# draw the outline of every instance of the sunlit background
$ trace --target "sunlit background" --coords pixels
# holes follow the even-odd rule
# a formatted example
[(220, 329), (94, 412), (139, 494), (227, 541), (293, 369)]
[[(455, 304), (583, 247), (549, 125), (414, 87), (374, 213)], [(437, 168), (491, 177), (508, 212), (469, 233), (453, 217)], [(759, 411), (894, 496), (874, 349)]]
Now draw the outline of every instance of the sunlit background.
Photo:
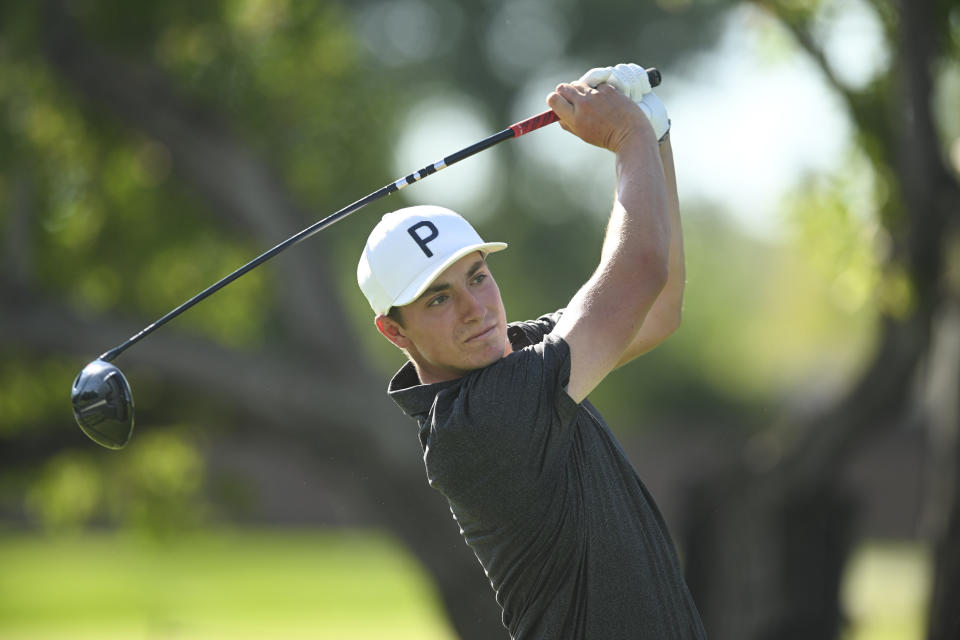
[[(586, 2), (582, 0), (419, 0), (297, 3), (286, 0), (223, 0), (208, 3), (77, 0), (0, 8), (0, 552), (0, 638), (489, 638), (500, 632), (492, 593), (439, 496), (427, 489), (414, 430), (382, 393), (402, 357), (378, 336), (354, 278), (362, 240), (380, 214), (408, 203), (436, 203), (460, 210), (490, 239), (512, 244), (491, 261), (512, 321), (561, 308), (595, 265), (614, 186), (613, 157), (552, 126), (481, 153), (358, 213), (232, 285), (120, 358), (137, 403), (137, 428), (127, 449), (110, 453), (85, 440), (73, 424), (66, 390), (84, 363), (270, 246), (367, 193), (544, 109), (546, 94), (592, 67), (628, 61), (661, 68), (683, 210), (688, 279), (683, 327), (666, 345), (609, 378), (594, 396), (669, 521), (711, 638), (760, 638), (774, 628), (848, 640), (947, 638), (937, 600), (955, 595), (960, 566), (944, 564), (955, 525), (960, 335), (956, 184), (960, 168), (960, 8), (946, 1), (909, 24), (935, 19), (927, 50), (901, 35), (903, 6), (864, 0)], [(919, 67), (930, 73), (929, 117), (909, 113), (905, 94)], [(929, 234), (922, 194), (935, 188), (954, 223)], [(916, 255), (943, 254), (932, 276)], [(915, 125), (932, 122), (933, 142)]]

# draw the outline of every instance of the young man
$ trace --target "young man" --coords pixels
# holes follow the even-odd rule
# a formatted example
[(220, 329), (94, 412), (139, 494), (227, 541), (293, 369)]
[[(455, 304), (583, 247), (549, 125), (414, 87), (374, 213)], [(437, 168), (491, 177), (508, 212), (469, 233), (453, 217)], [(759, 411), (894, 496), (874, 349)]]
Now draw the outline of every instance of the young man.
[(389, 384), (389, 393), (406, 414), (417, 420), (429, 484), (446, 497), (464, 538), (486, 570), (512, 639), (702, 639), (706, 634), (685, 583), (665, 523), (616, 439), (586, 397), (612, 370), (662, 342), (679, 324), (684, 278), (682, 238), (666, 110), (651, 92), (643, 69), (632, 64), (592, 70), (578, 81), (559, 85), (546, 99), (566, 131), (616, 154), (617, 192), (597, 270), (563, 310), (532, 321), (508, 325), (500, 294), (485, 257), (507, 245), (484, 242), (463, 217), (440, 207), (416, 206), (387, 214), (371, 233), (358, 266), (358, 282), (376, 314), (376, 328), (410, 358)]

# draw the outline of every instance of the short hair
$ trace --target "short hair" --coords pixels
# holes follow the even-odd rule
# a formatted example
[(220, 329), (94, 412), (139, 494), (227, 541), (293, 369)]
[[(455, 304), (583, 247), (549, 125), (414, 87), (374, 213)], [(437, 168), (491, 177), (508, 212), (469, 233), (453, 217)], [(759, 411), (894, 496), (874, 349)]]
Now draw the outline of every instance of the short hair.
[(386, 316), (398, 324), (401, 328), (405, 328), (403, 324), (402, 316), (400, 307), (395, 306), (391, 306)]

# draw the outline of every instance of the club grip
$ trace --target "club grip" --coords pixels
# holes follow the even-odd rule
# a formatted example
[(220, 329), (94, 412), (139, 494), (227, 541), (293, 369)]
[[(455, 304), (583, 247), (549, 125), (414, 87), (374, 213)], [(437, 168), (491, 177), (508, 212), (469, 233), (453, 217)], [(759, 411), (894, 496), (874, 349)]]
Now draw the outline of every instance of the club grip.
[[(552, 110), (548, 110), (539, 114), (510, 126), (509, 129), (513, 133), (513, 137), (518, 137), (552, 123), (558, 121), (558, 116)], [(655, 87), (661, 84), (662, 78), (661, 74), (658, 69), (651, 67), (646, 70), (651, 87)]]
[(656, 87), (661, 84), (662, 78), (660, 71), (654, 67), (646, 69), (646, 70), (651, 87)]
[(513, 137), (518, 137), (552, 123), (558, 121), (558, 116), (553, 110), (548, 110), (513, 125), (509, 128), (513, 133)]

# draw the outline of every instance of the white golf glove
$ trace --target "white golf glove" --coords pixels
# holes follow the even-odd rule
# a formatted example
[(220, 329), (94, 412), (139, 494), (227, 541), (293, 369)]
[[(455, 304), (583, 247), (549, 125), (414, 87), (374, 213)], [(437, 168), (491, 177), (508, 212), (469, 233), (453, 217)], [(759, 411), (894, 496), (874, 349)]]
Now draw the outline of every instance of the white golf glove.
[(670, 127), (670, 121), (665, 107), (662, 102), (653, 92), (645, 69), (633, 63), (624, 64), (620, 63), (614, 67), (604, 67), (592, 69), (583, 75), (579, 80), (594, 88), (603, 83), (609, 84), (636, 103), (646, 115), (651, 123), (658, 140), (662, 140), (669, 131)]

